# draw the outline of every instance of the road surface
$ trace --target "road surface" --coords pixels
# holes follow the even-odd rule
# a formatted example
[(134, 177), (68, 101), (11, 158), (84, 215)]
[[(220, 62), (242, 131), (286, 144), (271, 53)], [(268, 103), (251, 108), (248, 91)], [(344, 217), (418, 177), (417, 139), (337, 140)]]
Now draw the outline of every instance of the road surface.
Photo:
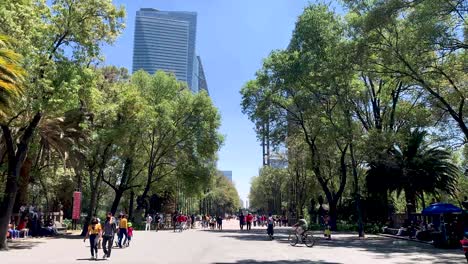
[[(150, 232), (136, 231), (130, 248), (121, 249), (113, 248), (111, 260), (99, 260), (100, 262), (117, 263), (258, 263), (285, 264), (300, 263), (308, 264), (317, 263), (327, 264), (346, 263), (372, 264), (387, 263), (415, 263), (419, 264), (432, 263), (466, 263), (464, 256), (460, 250), (442, 250), (436, 249), (429, 245), (392, 239), (376, 236), (370, 236), (362, 240), (357, 239), (355, 235), (347, 234), (334, 235), (331, 241), (320, 240), (313, 248), (308, 248), (303, 245), (292, 247), (287, 242), (287, 230), (278, 228), (276, 232), (276, 238), (273, 242), (267, 238), (265, 229), (258, 228), (250, 231), (240, 231), (237, 227), (237, 221), (225, 222), (225, 231), (190, 230), (175, 234), (171, 231)], [(21, 239), (12, 243), (10, 252), (0, 252), (0, 263), (90, 263), (90, 250), (88, 241), (84, 244), (82, 238), (74, 236), (63, 238)], [(102, 257), (102, 250), (98, 255)]]

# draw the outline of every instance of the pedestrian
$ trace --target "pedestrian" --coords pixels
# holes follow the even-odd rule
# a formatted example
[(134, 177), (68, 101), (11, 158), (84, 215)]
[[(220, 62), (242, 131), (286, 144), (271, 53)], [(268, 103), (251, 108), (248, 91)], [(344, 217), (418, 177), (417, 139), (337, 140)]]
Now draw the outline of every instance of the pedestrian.
[(193, 213), (191, 216), (191, 221), (192, 229), (195, 228), (195, 220), (196, 222), (195, 216)]
[(460, 241), (463, 250), (467, 261), (468, 263), (468, 232), (465, 232), (464, 235), (463, 239), (461, 240)]
[[(125, 236), (125, 240), (127, 240), (128, 233), (127, 235), (128, 222), (125, 214), (123, 214), (119, 223), (119, 229), (118, 240), (118, 244), (119, 248), (122, 248), (122, 240)], [(124, 244), (125, 246), (125, 243)]]
[(325, 227), (324, 232), (324, 238), (325, 236), (327, 240), (331, 240), (331, 228), (329, 224), (329, 222), (330, 220), (328, 215), (325, 215), (324, 218), (324, 223)]
[(174, 233), (176, 231), (176, 227), (178, 223), (178, 218), (179, 216), (177, 211), (176, 210), (172, 216), (173, 229)]
[(239, 216), (240, 231), (241, 230), (243, 230), (245, 222), (245, 218), (242, 212), (241, 212)]
[(186, 220), (186, 229), (191, 229), (192, 225), (192, 219), (187, 213)]
[(221, 216), (218, 216), (217, 221), (218, 226), (218, 230), (222, 230), (222, 222), (223, 220)]
[(274, 239), (274, 225), (275, 221), (271, 213), (270, 212), (269, 217), (267, 221), (267, 234), (271, 237), (269, 238)]
[(116, 222), (114, 217), (113, 217), (111, 212), (108, 212), (107, 215), (105, 222), (104, 221), (103, 231), (102, 238), (103, 236), (102, 245), (103, 251), (104, 253), (103, 258), (106, 259), (110, 259), (113, 242), (114, 238), (117, 228)]
[(128, 224), (127, 235), (128, 239), (126, 245), (128, 248), (130, 245), (130, 243), (132, 239), (133, 235), (133, 229), (132, 224), (130, 221)]
[(251, 213), (250, 212), (247, 216), (247, 230), (251, 230), (252, 223), (253, 219), (253, 217)]
[(145, 231), (150, 231), (152, 222), (153, 220), (153, 218), (148, 214), (146, 218), (146, 222)]
[(160, 227), (159, 227), (161, 219), (160, 214), (156, 213), (155, 216), (155, 231), (157, 232)]
[(91, 219), (91, 223), (88, 227), (88, 231), (83, 241), (86, 242), (87, 237), (88, 239), (89, 237), (90, 241), (91, 259), (93, 259), (97, 260), (98, 256), (98, 240), (101, 238), (102, 234), (102, 229), (96, 218)]

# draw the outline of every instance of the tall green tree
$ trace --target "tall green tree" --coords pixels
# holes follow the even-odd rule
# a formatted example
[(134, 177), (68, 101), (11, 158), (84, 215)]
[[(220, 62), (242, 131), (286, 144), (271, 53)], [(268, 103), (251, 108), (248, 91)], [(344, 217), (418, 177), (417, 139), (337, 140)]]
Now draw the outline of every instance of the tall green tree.
[(10, 100), (14, 97), (20, 94), (23, 90), (22, 83), (24, 80), (25, 75), (25, 71), (21, 64), (21, 55), (16, 52), (12, 49), (12, 44), (10, 39), (5, 35), (0, 35), (0, 104), (0, 114), (4, 119), (9, 111)]
[[(0, 203), (0, 237), (5, 237), (7, 227), (12, 211), (18, 187), (18, 181), (20, 170), (28, 154), (30, 144), (36, 130), (44, 116), (50, 115), (58, 110), (63, 112), (79, 105), (78, 90), (88, 87), (85, 81), (90, 72), (89, 65), (99, 57), (101, 44), (106, 42), (111, 43), (124, 27), (122, 21), (124, 14), (123, 9), (115, 7), (110, 0), (89, 1), (61, 0), (54, 1), (49, 5), (44, 1), (30, 1), (4, 1), (0, 3), (0, 32), (8, 35), (15, 39), (22, 39), (17, 44), (17, 51), (29, 62), (25, 65), (28, 76), (25, 82), (25, 95), (22, 101), (16, 105), (16, 112), (11, 119), (7, 120), (1, 124), (2, 132), (6, 147), (8, 171), (4, 194)], [(0, 238), (0, 248), (3, 249), (7, 246), (4, 240)]]
[(417, 204), (417, 198), (421, 199), (424, 207), (424, 193), (435, 194), (442, 192), (453, 195), (457, 192), (457, 181), (460, 171), (453, 161), (450, 152), (439, 147), (433, 146), (425, 141), (427, 132), (417, 129), (409, 134), (403, 145), (396, 145), (391, 150), (391, 154), (386, 162), (372, 163), (367, 175), (367, 180), (368, 188), (376, 192), (381, 192), (396, 191), (400, 193), (404, 192), (408, 206), (407, 211), (414, 212)]

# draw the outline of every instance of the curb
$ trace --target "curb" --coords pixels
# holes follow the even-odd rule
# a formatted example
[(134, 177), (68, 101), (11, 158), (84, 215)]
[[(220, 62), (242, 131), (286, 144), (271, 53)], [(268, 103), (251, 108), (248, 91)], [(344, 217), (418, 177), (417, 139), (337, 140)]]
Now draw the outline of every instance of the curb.
[(378, 234), (378, 236), (380, 236), (384, 237), (397, 239), (402, 240), (413, 242), (425, 244), (429, 245), (433, 245), (433, 242), (423, 241), (415, 239), (410, 239), (405, 237), (397, 236), (386, 234)]

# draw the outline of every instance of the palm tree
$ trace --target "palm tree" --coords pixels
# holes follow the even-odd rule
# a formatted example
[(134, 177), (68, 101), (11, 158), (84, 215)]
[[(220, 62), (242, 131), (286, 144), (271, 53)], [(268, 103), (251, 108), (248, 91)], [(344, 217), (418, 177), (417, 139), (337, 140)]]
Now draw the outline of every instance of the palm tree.
[(448, 151), (431, 145), (425, 141), (426, 132), (417, 129), (410, 133), (405, 143), (401, 146), (396, 145), (389, 151), (387, 159), (382, 159), (371, 164), (367, 174), (367, 187), (370, 192), (380, 192), (397, 191), (398, 196), (404, 191), (406, 200), (408, 205), (408, 212), (414, 211), (417, 197), (421, 199), (424, 207), (424, 193), (428, 193), (436, 195), (442, 192), (452, 195), (456, 193), (457, 179), (460, 172), (458, 167), (452, 162), (451, 155)]
[(20, 66), (21, 55), (20, 55), (11, 49), (11, 42), (7, 36), (0, 34), (0, 115), (5, 115), (8, 110), (10, 105), (9, 102), (11, 97), (19, 95), (22, 91), (21, 81), (23, 81), (25, 73), (24, 69)]

